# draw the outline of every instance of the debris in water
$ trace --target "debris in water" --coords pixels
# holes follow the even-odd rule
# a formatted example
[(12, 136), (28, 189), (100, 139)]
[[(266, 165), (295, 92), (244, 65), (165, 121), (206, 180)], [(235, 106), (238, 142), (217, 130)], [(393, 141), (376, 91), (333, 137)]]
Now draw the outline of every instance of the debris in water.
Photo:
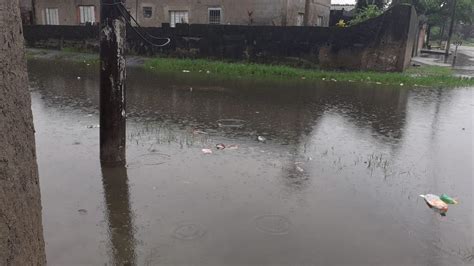
[(78, 75), (77, 80), (80, 80), (82, 78), (79, 76)]
[(420, 197), (424, 198), (424, 199), (426, 203), (430, 208), (436, 212), (437, 212), (441, 214), (439, 215), (446, 216), (446, 212), (448, 211), (448, 206), (445, 202), (441, 200), (439, 196), (431, 194), (427, 194), (425, 195), (420, 195)]
[(194, 129), (193, 134), (197, 134), (195, 135), (199, 134), (202, 134), (207, 135), (208, 133), (201, 130), (195, 130)]
[(216, 144), (216, 149), (221, 150), (225, 149), (227, 147), (223, 144)]
[(205, 154), (212, 154), (213, 153), (211, 149), (202, 149), (202, 152)]
[(404, 83), (400, 83), (400, 86), (404, 86)]
[(190, 90), (191, 93), (193, 90), (193, 88), (191, 86), (189, 90)]
[(190, 73), (190, 71), (188, 70), (182, 70), (183, 73)]
[(83, 215), (87, 214), (88, 211), (85, 209), (79, 209), (78, 212)]
[(299, 166), (296, 166), (296, 170), (301, 173), (305, 172), (304, 171), (304, 169)]
[(88, 126), (86, 127), (88, 128), (100, 128), (100, 125), (90, 125)]
[(440, 197), (441, 200), (447, 204), (458, 204), (458, 201), (452, 198), (446, 194), (442, 194)]
[(262, 142), (266, 142), (266, 138), (262, 136), (258, 136), (257, 139), (258, 141)]
[(209, 74), (212, 73), (208, 70), (207, 72), (206, 70), (206, 74)]
[(303, 77), (300, 78), (303, 80), (305, 80), (307, 78), (303, 76)]
[(240, 147), (237, 145), (229, 145), (227, 148), (227, 149), (232, 150), (236, 150)]
[(383, 83), (379, 82), (376, 82), (377, 85), (381, 85)]

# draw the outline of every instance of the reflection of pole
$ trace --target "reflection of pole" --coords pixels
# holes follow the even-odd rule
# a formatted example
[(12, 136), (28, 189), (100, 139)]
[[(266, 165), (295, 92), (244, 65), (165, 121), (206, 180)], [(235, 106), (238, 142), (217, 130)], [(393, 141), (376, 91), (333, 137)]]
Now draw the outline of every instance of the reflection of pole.
[(110, 168), (102, 167), (103, 183), (107, 216), (109, 236), (113, 265), (134, 265), (136, 260), (134, 230), (129, 194), (127, 171), (125, 167)]
[(114, 0), (101, 0), (101, 7), (100, 46), (100, 158), (102, 163), (118, 165), (125, 165), (125, 132), (126, 128), (125, 109), (125, 76), (126, 72), (125, 67), (124, 48), (126, 33), (126, 19), (121, 14), (119, 5), (125, 5), (125, 0), (118, 1)]
[(449, 54), (451, 40), (453, 32), (453, 30), (455, 22), (455, 14), (456, 4), (456, 0), (452, 0), (451, 12), (451, 19), (450, 26), (448, 34), (448, 37), (446, 45), (445, 55), (444, 62), (447, 63)]

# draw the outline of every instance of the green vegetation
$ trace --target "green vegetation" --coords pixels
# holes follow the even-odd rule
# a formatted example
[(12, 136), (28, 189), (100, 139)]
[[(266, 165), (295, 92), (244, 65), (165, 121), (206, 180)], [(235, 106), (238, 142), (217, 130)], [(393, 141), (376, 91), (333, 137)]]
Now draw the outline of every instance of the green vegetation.
[(474, 47), (474, 38), (470, 38), (468, 39), (464, 41), (463, 41), (462, 45), (467, 46), (469, 46)]
[(360, 71), (345, 72), (331, 71), (326, 71), (315, 69), (303, 69), (286, 66), (276, 65), (267, 65), (248, 63), (233, 63), (200, 59), (184, 59), (156, 58), (147, 60), (144, 65), (146, 69), (153, 71), (166, 72), (188, 72), (206, 75), (211, 75), (219, 77), (240, 78), (264, 78), (299, 79), (325, 81), (330, 81), (334, 82), (338, 81), (372, 83), (380, 85), (415, 86), (440, 86), (445, 87), (468, 86), (474, 86), (474, 79), (470, 79), (454, 77), (450, 68), (434, 66), (423, 66), (409, 69), (404, 73), (387, 73)]
[(357, 10), (356, 17), (350, 21), (350, 25), (355, 25), (367, 20), (373, 18), (380, 16), (383, 12), (381, 8), (380, 10), (376, 5), (368, 5)]

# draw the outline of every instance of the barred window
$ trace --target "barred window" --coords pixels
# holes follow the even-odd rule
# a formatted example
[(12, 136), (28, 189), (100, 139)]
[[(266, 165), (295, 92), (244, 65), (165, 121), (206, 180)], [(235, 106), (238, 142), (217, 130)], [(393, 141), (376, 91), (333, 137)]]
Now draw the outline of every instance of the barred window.
[(143, 17), (146, 18), (152, 18), (153, 13), (152, 8), (153, 7), (143, 7)]
[(209, 20), (209, 24), (221, 24), (222, 14), (222, 8), (209, 8), (208, 10)]

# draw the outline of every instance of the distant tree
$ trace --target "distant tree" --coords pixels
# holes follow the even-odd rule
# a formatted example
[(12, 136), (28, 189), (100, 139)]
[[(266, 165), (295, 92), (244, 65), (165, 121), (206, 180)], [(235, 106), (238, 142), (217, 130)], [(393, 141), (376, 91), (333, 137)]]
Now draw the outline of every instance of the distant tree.
[(384, 12), (376, 6), (374, 5), (370, 5), (368, 6), (357, 10), (356, 17), (350, 21), (350, 25), (354, 25), (360, 23), (369, 19), (374, 18), (382, 14)]
[(375, 5), (378, 9), (383, 10), (385, 6), (386, 2), (386, 0), (357, 0), (356, 5), (356, 9), (358, 10), (366, 8), (371, 5)]
[[(393, 0), (391, 5), (404, 3), (413, 5), (419, 15), (423, 15), (428, 26), (428, 35), (430, 35), (431, 29), (435, 27), (439, 28), (438, 37), (441, 41), (447, 28), (448, 23), (450, 20), (450, 12), (453, 0)], [(474, 0), (456, 0), (456, 9), (455, 24), (464, 24), (471, 25), (474, 21)]]

